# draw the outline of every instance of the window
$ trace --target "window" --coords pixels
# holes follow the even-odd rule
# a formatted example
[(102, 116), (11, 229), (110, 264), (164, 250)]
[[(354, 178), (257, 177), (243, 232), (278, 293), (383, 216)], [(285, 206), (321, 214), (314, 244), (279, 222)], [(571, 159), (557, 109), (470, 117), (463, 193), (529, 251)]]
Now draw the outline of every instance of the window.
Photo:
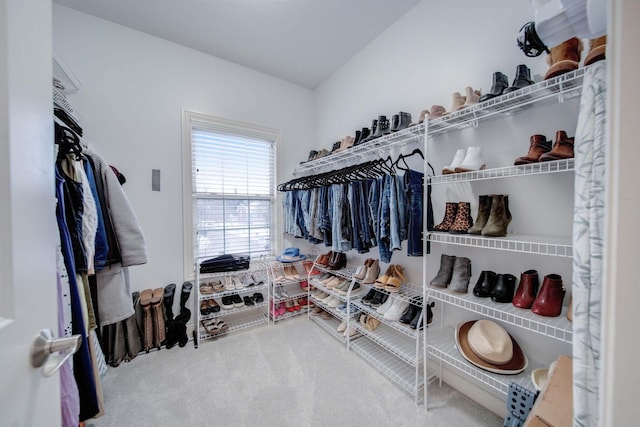
[[(191, 254), (185, 261), (186, 271), (191, 271), (195, 261), (213, 257), (223, 254), (249, 254), (252, 259), (272, 253), (274, 235), (275, 177), (275, 148), (278, 135), (277, 131), (185, 111), (185, 130), (188, 134), (188, 147), (184, 147), (189, 153), (185, 160), (189, 160), (188, 168), (189, 192), (190, 199), (185, 204), (185, 236), (190, 236), (190, 241), (185, 237), (185, 254)], [(191, 215), (186, 210), (188, 205)]]

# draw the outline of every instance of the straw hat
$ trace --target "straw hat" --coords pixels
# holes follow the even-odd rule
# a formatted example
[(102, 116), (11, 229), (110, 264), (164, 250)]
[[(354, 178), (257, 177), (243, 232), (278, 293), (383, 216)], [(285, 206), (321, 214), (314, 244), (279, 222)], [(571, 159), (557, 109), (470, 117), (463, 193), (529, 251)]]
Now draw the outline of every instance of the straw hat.
[(501, 326), (491, 320), (484, 320), (471, 321), (462, 323), (457, 326), (455, 335), (457, 348), (466, 360), (482, 369), (495, 373), (511, 375), (521, 373), (527, 366), (528, 362), (526, 357), (517, 343)]

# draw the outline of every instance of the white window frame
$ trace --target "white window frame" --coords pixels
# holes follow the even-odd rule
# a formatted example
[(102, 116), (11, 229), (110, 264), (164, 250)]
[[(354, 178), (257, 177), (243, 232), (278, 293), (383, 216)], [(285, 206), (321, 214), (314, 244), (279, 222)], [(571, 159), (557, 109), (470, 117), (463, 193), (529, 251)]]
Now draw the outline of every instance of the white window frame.
[(273, 221), (272, 226), (271, 240), (272, 256), (275, 252), (278, 240), (279, 220), (278, 197), (276, 188), (278, 149), (281, 139), (281, 131), (275, 129), (244, 122), (214, 116), (183, 109), (182, 114), (182, 150), (183, 192), (183, 260), (184, 275), (185, 279), (193, 279), (195, 275), (195, 264), (197, 260), (194, 257), (193, 191), (192, 148), (192, 130), (194, 126), (214, 128), (221, 131), (227, 130), (232, 133), (237, 133), (256, 138), (274, 141), (274, 163), (273, 167), (274, 179), (274, 184), (272, 202)]

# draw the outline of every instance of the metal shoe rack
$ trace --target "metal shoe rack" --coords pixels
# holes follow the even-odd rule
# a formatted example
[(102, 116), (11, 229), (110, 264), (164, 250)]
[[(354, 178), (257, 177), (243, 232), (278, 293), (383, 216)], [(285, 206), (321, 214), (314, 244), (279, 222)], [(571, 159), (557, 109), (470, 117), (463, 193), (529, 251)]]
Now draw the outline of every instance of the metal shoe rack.
[[(460, 294), (444, 289), (425, 286), (426, 298), (442, 302), (441, 318), (439, 330), (430, 329), (425, 342), (425, 364), (428, 358), (436, 362), (438, 376), (442, 378), (442, 368), (445, 366), (466, 376), (506, 397), (511, 380), (530, 390), (535, 390), (530, 378), (531, 371), (538, 366), (530, 366), (520, 375), (499, 375), (482, 370), (466, 361), (455, 347), (454, 328), (444, 326), (445, 306), (457, 307), (475, 313), (480, 317), (492, 319), (504, 325), (507, 330), (511, 327), (517, 327), (563, 343), (571, 343), (573, 336), (571, 324), (566, 318), (566, 306), (559, 317), (541, 317), (528, 310), (519, 309), (510, 304), (500, 304), (468, 294)], [(563, 75), (493, 99), (430, 122), (427, 139), (451, 131), (471, 127), (477, 127), (481, 121), (509, 116), (521, 111), (546, 104), (559, 103), (579, 96), (581, 92), (584, 68)], [(427, 232), (429, 242), (439, 244), (524, 253), (571, 259), (573, 255), (571, 236), (552, 236), (510, 235), (500, 238), (490, 238), (474, 235), (459, 235), (437, 232)], [(502, 167), (471, 172), (430, 177), (429, 183), (433, 185), (490, 180), (542, 174), (571, 173), (574, 168), (574, 159), (568, 159), (527, 165)], [(437, 261), (426, 255), (424, 269), (434, 274), (438, 269)], [(425, 387), (425, 402), (429, 396)]]
[[(196, 297), (194, 306), (195, 318), (195, 328), (196, 347), (201, 340), (208, 340), (228, 334), (268, 323), (267, 310), (268, 292), (269, 288), (268, 263), (264, 261), (251, 261), (249, 269), (236, 271), (200, 274), (200, 262), (196, 263), (195, 276), (195, 287)], [(225, 290), (211, 294), (201, 294), (200, 289), (200, 284), (217, 281), (221, 281), (224, 285), (226, 279), (233, 276), (240, 281), (245, 274), (252, 275), (264, 283), (251, 286), (246, 286), (238, 290)], [(262, 293), (264, 298), (263, 302), (226, 309), (222, 308), (221, 298), (235, 294), (242, 296), (252, 296), (255, 292)], [(217, 334), (209, 334), (203, 326), (202, 321), (219, 318), (225, 321), (229, 327), (225, 332)], [(200, 311), (200, 303), (213, 298), (220, 306), (220, 311), (203, 316)]]
[[(299, 261), (291, 263), (284, 263), (271, 261), (268, 268), (270, 285), (268, 298), (269, 302), (269, 320), (273, 323), (302, 314), (307, 313), (309, 306), (299, 306), (299, 310), (287, 311), (281, 315), (275, 315), (273, 309), (278, 305), (296, 301), (302, 298), (308, 299), (308, 291), (301, 288), (302, 282), (307, 281), (307, 277), (306, 270), (304, 266), (305, 261)], [(299, 274), (298, 278), (287, 277), (283, 270), (286, 266), (293, 266)], [(284, 291), (285, 295), (281, 295)]]

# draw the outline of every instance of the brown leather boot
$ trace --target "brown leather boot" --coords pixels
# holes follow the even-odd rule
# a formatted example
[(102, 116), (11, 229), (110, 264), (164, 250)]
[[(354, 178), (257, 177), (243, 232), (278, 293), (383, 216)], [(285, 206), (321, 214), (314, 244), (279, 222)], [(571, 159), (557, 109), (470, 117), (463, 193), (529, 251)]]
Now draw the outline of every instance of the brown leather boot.
[(520, 283), (512, 302), (514, 306), (525, 309), (530, 309), (536, 297), (539, 285), (538, 271), (534, 270), (528, 270), (521, 274)]
[(158, 288), (153, 290), (151, 298), (151, 312), (153, 320), (153, 337), (154, 346), (159, 349), (165, 343), (166, 337), (165, 324), (163, 306), (163, 302), (164, 288)]
[(455, 220), (458, 207), (458, 204), (453, 202), (447, 202), (446, 205), (444, 218), (440, 224), (434, 226), (434, 231), (449, 231), (450, 228)]
[(590, 49), (584, 60), (584, 66), (587, 66), (597, 61), (605, 59), (606, 44), (606, 40), (607, 36), (605, 35), (600, 37), (590, 40)]
[(481, 234), (482, 230), (485, 226), (487, 222), (490, 215), (491, 207), (492, 195), (480, 195), (479, 198), (479, 205), (478, 212), (476, 220), (474, 224), (467, 232), (470, 234)]
[(569, 138), (564, 130), (560, 130), (556, 132), (556, 138), (555, 142), (551, 151), (540, 156), (539, 161), (547, 161), (574, 158), (574, 137)]
[(144, 312), (143, 323), (143, 350), (147, 352), (153, 347), (153, 320), (151, 310), (151, 299), (153, 291), (150, 289), (144, 289), (140, 294), (140, 304), (142, 307)]
[(566, 41), (555, 47), (551, 48), (551, 52), (547, 57), (547, 62), (550, 67), (544, 77), (545, 80), (549, 79), (574, 70), (578, 68), (583, 48), (582, 41), (575, 37)]
[(552, 145), (551, 141), (547, 141), (545, 135), (532, 135), (530, 138), (530, 147), (528, 152), (526, 156), (519, 157), (515, 160), (514, 165), (518, 165), (534, 163), (539, 161), (540, 156), (548, 152), (552, 149)]
[(563, 299), (566, 291), (563, 285), (561, 276), (557, 274), (550, 274), (544, 277), (543, 284), (532, 306), (532, 311), (536, 314), (548, 317), (556, 317), (560, 315), (562, 308)]
[(459, 202), (455, 219), (449, 230), (450, 233), (466, 233), (473, 225), (473, 220), (470, 213), (470, 202)]
[(491, 210), (489, 218), (481, 233), (483, 236), (496, 237), (507, 236), (507, 228), (512, 218), (509, 208), (508, 195), (493, 195), (491, 205)]

